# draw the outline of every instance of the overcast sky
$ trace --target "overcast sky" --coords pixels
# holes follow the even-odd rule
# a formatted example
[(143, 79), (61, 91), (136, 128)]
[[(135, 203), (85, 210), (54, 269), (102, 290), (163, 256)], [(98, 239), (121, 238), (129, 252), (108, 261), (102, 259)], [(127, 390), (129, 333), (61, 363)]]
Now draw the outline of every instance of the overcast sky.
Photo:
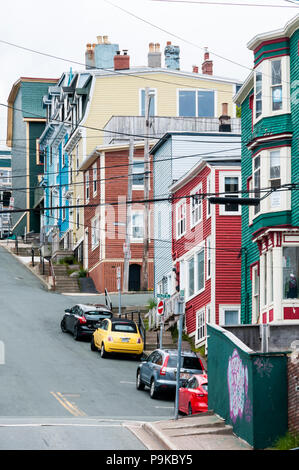
[[(247, 42), (258, 33), (282, 28), (286, 22), (299, 13), (299, 8), (286, 8), (295, 5), (284, 0), (230, 0), (231, 3), (267, 4), (267, 7), (249, 6), (210, 5), (182, 2), (175, 2), (144, 0), (114, 0), (110, 2), (157, 26), (160, 30), (141, 20), (128, 14), (103, 0), (52, 0), (48, 2), (39, 0), (10, 0), (1, 3), (1, 27), (0, 40), (60, 57), (66, 60), (59, 60), (19, 49), (0, 42), (1, 65), (0, 86), (0, 103), (7, 104), (8, 95), (14, 82), (20, 77), (36, 77), (57, 78), (71, 67), (75, 70), (84, 68), (71, 62), (72, 60), (84, 64), (86, 43), (95, 43), (97, 35), (107, 35), (110, 42), (118, 43), (121, 49), (128, 49), (132, 66), (147, 65), (148, 42), (160, 43), (162, 52), (168, 39), (174, 44), (180, 46), (181, 70), (192, 71), (192, 65), (201, 65), (205, 45), (209, 48), (214, 64), (214, 75), (244, 80), (252, 66), (252, 53), (247, 50)], [(7, 108), (0, 106), (0, 147), (5, 146)], [(214, 0), (217, 2), (230, 3), (226, 0)], [(269, 5), (285, 6), (285, 8), (277, 8)], [(230, 60), (220, 59), (219, 55)], [(181, 39), (175, 38), (171, 33)]]

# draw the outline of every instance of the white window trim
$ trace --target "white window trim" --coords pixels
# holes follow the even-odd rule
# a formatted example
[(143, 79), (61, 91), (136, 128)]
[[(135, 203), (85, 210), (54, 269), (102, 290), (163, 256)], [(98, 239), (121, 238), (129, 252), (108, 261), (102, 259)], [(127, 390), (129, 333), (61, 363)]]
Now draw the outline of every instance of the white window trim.
[[(260, 266), (259, 264), (252, 267), (252, 323), (257, 323), (260, 313), (261, 308), (260, 307), (260, 274), (259, 272)], [(258, 282), (258, 292), (256, 295), (255, 290), (256, 287), (255, 280), (257, 276)], [(256, 305), (255, 298), (258, 298), (258, 312), (255, 307)], [(258, 275), (255, 277), (255, 273)]]
[[(154, 108), (154, 115), (156, 116), (158, 115), (157, 110), (157, 88), (150, 88), (150, 92), (153, 92), (154, 94), (154, 101), (155, 99)], [(139, 91), (139, 116), (143, 116), (142, 111), (142, 94), (143, 90), (145, 93), (145, 88), (140, 88)], [(145, 114), (146, 116), (146, 111)]]
[[(221, 197), (224, 197), (225, 193), (226, 195), (230, 194), (225, 192), (225, 178), (230, 177), (237, 177), (238, 179), (238, 184), (239, 192), (241, 189), (241, 175), (240, 171), (224, 171), (220, 173), (220, 189)], [(238, 211), (225, 211), (225, 204), (219, 206), (219, 215), (224, 216), (240, 216), (241, 214), (241, 207), (239, 204)], [(237, 193), (239, 194), (236, 194), (238, 198), (241, 196), (241, 193)], [(236, 199), (236, 204), (237, 202), (237, 197)]]
[[(208, 280), (211, 278), (211, 274), (212, 268), (211, 270), (212, 264), (212, 255), (211, 250), (212, 250), (211, 246), (211, 242), (212, 238), (210, 234), (206, 239), (206, 280)], [(210, 272), (208, 275), (208, 265), (209, 265), (208, 261), (210, 261)], [(208, 247), (208, 243), (210, 244), (210, 248)]]
[[(186, 280), (185, 285), (186, 300), (190, 300), (204, 292), (206, 287), (205, 270), (206, 269), (205, 252), (204, 246), (202, 243), (200, 247), (196, 247), (196, 250), (191, 253), (188, 253), (188, 257), (186, 257), (185, 262), (185, 277), (186, 275), (185, 282)], [(203, 280), (203, 287), (199, 290), (197, 290), (198, 272), (198, 267), (197, 256), (202, 250), (204, 254), (203, 258), (204, 262), (204, 268), (203, 266), (204, 271)], [(193, 258), (194, 260), (194, 292), (193, 294), (189, 296), (189, 267), (188, 262)]]
[[(254, 98), (253, 113), (253, 125), (257, 124), (262, 119), (266, 117), (277, 116), (277, 115), (286, 114), (291, 112), (290, 107), (291, 98), (290, 93), (290, 56), (283, 56), (279, 57), (275, 57), (262, 61), (256, 69), (254, 75), (254, 91), (256, 84), (256, 72), (262, 72), (262, 114), (256, 119), (256, 101)], [(272, 96), (271, 92), (272, 86), (272, 77), (271, 62), (280, 59), (281, 61), (282, 87), (282, 109), (278, 110), (272, 110)]]
[[(211, 218), (212, 212), (212, 205), (213, 204), (209, 203), (208, 199), (206, 199), (206, 219), (207, 219)], [(207, 186), (207, 191), (205, 191), (209, 194), (212, 193), (212, 185), (211, 172), (207, 177), (207, 183), (206, 188)]]
[[(191, 229), (198, 225), (203, 219), (203, 199), (201, 198), (199, 199), (200, 203), (199, 205), (200, 209), (200, 218), (194, 223), (193, 224), (192, 217), (192, 196), (190, 199), (190, 227)], [(202, 183), (201, 183), (193, 189), (190, 193), (191, 196), (197, 194), (199, 191), (202, 195), (203, 190), (202, 189)]]
[[(144, 191), (144, 180), (146, 176), (144, 173), (143, 178), (143, 184), (141, 185), (134, 185), (132, 181), (132, 190), (135, 191), (140, 191), (138, 190)], [(143, 157), (134, 157), (133, 159), (133, 163), (136, 162), (143, 162), (144, 166), (145, 165)], [(134, 174), (133, 171), (133, 166), (132, 169), (132, 179)], [(150, 188), (150, 177), (149, 179), (149, 190)], [(144, 169), (145, 171), (145, 168)]]
[[(187, 208), (186, 199), (182, 199), (176, 206), (176, 239), (178, 240), (183, 237), (186, 233), (187, 229)], [(178, 211), (181, 206), (185, 205), (185, 216), (184, 218), (185, 222), (185, 226), (184, 231), (179, 234), (178, 233)]]
[[(219, 322), (220, 326), (225, 326), (224, 320), (225, 322), (225, 311), (228, 310), (238, 310), (238, 324), (241, 324), (241, 308), (240, 304), (221, 304), (223, 305), (219, 305)], [(230, 326), (228, 325), (226, 325), (226, 326)]]
[(86, 202), (89, 202), (90, 196), (90, 182), (89, 175), (89, 171), (88, 169), (85, 173), (85, 194)]
[[(100, 221), (99, 220), (99, 216), (96, 216), (91, 219), (91, 245), (92, 251), (96, 249), (99, 245), (100, 236), (99, 233), (99, 225)], [(95, 231), (95, 237), (96, 241), (94, 244), (94, 229)], [(94, 227), (93, 223), (96, 223), (95, 227)]]
[[(142, 210), (136, 210), (132, 209), (131, 214), (131, 228), (130, 232), (131, 236), (131, 243), (143, 243), (144, 239), (144, 211)], [(133, 235), (133, 227), (132, 223), (133, 219), (133, 215), (135, 215), (136, 214), (141, 214), (143, 217), (143, 237), (138, 238), (134, 238)]]
[[(196, 323), (195, 340), (195, 344), (200, 343), (204, 341), (206, 336), (206, 315), (205, 308), (203, 307), (196, 312)], [(204, 335), (199, 338), (198, 336), (199, 328), (200, 328), (203, 328), (203, 331)], [(203, 316), (203, 322), (200, 327), (199, 326), (199, 318), (202, 314)]]
[(184, 117), (180, 115), (179, 96), (181, 91), (195, 91), (196, 93), (195, 112), (195, 116), (193, 117), (198, 117), (198, 101), (197, 92), (200, 91), (207, 91), (214, 92), (214, 116), (208, 117), (205, 118), (210, 119), (211, 119), (216, 117), (218, 113), (217, 112), (217, 107), (218, 99), (217, 90), (211, 88), (207, 89), (203, 88), (204, 89), (198, 88), (187, 88), (189, 89), (183, 88), (178, 88), (177, 91), (177, 95), (176, 99), (177, 103), (177, 117)]
[(92, 184), (93, 192), (93, 196), (96, 196), (97, 194), (98, 183), (97, 178), (98, 171), (97, 166), (97, 162), (95, 162), (92, 168), (92, 172), (93, 178)]

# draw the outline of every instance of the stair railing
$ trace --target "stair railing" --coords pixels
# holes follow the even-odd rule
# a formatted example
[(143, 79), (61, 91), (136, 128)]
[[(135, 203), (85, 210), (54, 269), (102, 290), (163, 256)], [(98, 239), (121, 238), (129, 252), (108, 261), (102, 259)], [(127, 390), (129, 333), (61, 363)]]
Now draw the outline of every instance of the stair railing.
[(56, 279), (54, 267), (52, 261), (51, 257), (49, 260), (50, 275), (51, 274), (53, 282), (53, 290), (56, 290)]
[(105, 303), (106, 307), (112, 311), (112, 303), (111, 298), (107, 289), (105, 287)]

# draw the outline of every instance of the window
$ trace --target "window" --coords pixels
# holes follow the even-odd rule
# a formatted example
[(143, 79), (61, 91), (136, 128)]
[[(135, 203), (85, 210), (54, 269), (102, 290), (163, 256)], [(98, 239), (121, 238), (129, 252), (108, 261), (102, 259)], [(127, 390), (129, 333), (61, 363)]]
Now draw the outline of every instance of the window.
[(260, 302), (259, 295), (260, 291), (259, 274), (259, 266), (257, 265), (253, 267), (252, 272), (252, 311), (253, 309), (252, 315), (252, 319), (253, 323), (258, 321), (260, 306)]
[(61, 146), (62, 162), (62, 167), (64, 167), (66, 163), (66, 155), (64, 150), (64, 146), (62, 144)]
[(197, 259), (197, 291), (201, 291), (204, 287), (204, 275), (205, 277), (204, 268), (204, 251), (203, 249), (196, 255)]
[(273, 60), (271, 63), (271, 88), (272, 106), (272, 110), (274, 111), (281, 110), (282, 108), (282, 81), (281, 64), (281, 60)]
[(80, 204), (80, 200), (78, 197), (77, 201), (76, 206), (77, 204), (76, 213), (76, 225), (77, 231), (80, 227), (80, 210), (79, 206)]
[(96, 217), (92, 219), (91, 224), (91, 237), (92, 249), (93, 249), (98, 245), (100, 237), (99, 236), (99, 217)]
[(191, 197), (190, 205), (191, 213), (191, 227), (193, 227), (202, 220), (202, 199), (201, 194), (202, 192), (201, 187), (196, 189), (190, 194), (194, 197)]
[(36, 163), (39, 165), (44, 164), (44, 153), (40, 148), (40, 140), (38, 139), (36, 139)]
[(79, 154), (79, 145), (77, 145), (76, 148), (76, 169), (78, 173), (80, 165)]
[[(211, 176), (209, 175), (207, 179), (207, 194), (210, 195), (211, 195)], [(211, 216), (211, 204), (208, 198), (207, 200), (207, 218)]]
[[(154, 89), (150, 89), (149, 91), (150, 95), (149, 100), (149, 116), (155, 116), (155, 108), (156, 96), (156, 92)], [(141, 116), (145, 116), (145, 90), (143, 89), (141, 90), (140, 109), (140, 114)]]
[(188, 262), (188, 292), (190, 298), (194, 293), (194, 277), (195, 273), (194, 258), (193, 256)]
[(65, 220), (66, 218), (66, 201), (65, 192), (63, 192), (61, 201), (62, 209), (62, 220)]
[(93, 167), (93, 195), (95, 196), (97, 192), (97, 163), (95, 163)]
[(197, 312), (196, 319), (196, 342), (198, 342), (202, 341), (205, 337), (205, 314), (204, 310), (200, 310), (202, 311)]
[(286, 299), (298, 298), (298, 284), (297, 286), (299, 271), (299, 247), (284, 247), (283, 250), (283, 297)]
[(256, 118), (258, 118), (262, 113), (262, 72), (257, 71), (256, 74), (255, 93), (255, 97), (256, 111), (255, 109)]
[(86, 201), (90, 200), (89, 199), (89, 194), (90, 196), (89, 189), (90, 191), (89, 186), (89, 173), (88, 170), (85, 174), (85, 185), (86, 197)]
[(238, 305), (227, 305), (223, 306), (220, 306), (220, 321), (222, 325), (227, 326), (231, 325), (236, 325), (240, 324), (240, 306)]
[[(220, 190), (224, 197), (235, 198), (236, 200), (239, 198), (240, 178), (240, 172), (225, 173), (223, 172), (221, 176)], [(239, 205), (234, 203), (229, 203), (220, 206), (220, 215), (239, 215), (241, 212)]]
[[(278, 188), (281, 186), (281, 182), (280, 175), (281, 177), (280, 166), (280, 150), (273, 150), (275, 151), (270, 151), (270, 185), (272, 189)], [(274, 191), (271, 195), (271, 207), (273, 208), (280, 207), (280, 201), (281, 203), (280, 196), (281, 196), (280, 192), (276, 191)]]
[(136, 159), (133, 160), (132, 174), (133, 182), (132, 182), (134, 190), (135, 189), (143, 189), (144, 183), (144, 160)]
[(179, 116), (184, 117), (215, 117), (215, 95), (214, 91), (208, 90), (179, 90)]
[(143, 240), (144, 222), (144, 217), (143, 212), (137, 212), (132, 211), (131, 222), (132, 220), (131, 229), (131, 234), (132, 238), (136, 240), (141, 241)]
[(207, 274), (207, 279), (211, 277), (211, 237), (207, 237), (206, 242), (207, 266), (207, 271), (206, 276)]
[[(253, 164), (253, 181), (254, 197), (256, 198), (260, 198), (260, 190), (261, 170), (261, 161), (260, 156), (256, 156), (254, 159)], [(257, 214), (260, 210), (260, 203), (258, 206), (254, 206), (254, 214)]]
[(177, 205), (176, 215), (177, 217), (177, 225), (176, 223), (177, 229), (177, 239), (181, 237), (185, 234), (186, 230), (186, 203), (184, 202), (182, 202)]

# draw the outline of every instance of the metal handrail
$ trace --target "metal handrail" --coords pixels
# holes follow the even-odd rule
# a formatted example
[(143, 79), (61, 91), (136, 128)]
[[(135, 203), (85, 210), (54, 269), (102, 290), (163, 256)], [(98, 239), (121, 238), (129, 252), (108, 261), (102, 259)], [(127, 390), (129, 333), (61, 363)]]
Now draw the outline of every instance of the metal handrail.
[(108, 309), (109, 308), (111, 311), (112, 309), (112, 302), (108, 291), (106, 287), (105, 290), (105, 303)]

